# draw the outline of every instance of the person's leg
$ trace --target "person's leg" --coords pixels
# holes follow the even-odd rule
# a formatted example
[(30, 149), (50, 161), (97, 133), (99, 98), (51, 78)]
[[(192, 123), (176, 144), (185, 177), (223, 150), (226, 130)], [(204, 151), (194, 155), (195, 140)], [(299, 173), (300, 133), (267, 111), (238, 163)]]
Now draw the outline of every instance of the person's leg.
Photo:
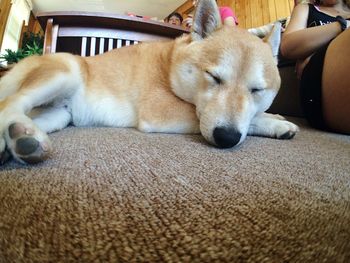
[(325, 54), (329, 45), (327, 44), (316, 51), (310, 58), (304, 69), (303, 69), (300, 81), (300, 96), (301, 104), (305, 118), (306, 118), (311, 126), (315, 128), (323, 130), (327, 130), (327, 128), (324, 121), (322, 107), (322, 77)]
[(331, 42), (327, 50), (324, 63), (322, 82), (322, 99), (323, 117), (326, 125), (333, 131), (343, 133), (350, 134), (350, 30), (348, 29), (341, 34)]

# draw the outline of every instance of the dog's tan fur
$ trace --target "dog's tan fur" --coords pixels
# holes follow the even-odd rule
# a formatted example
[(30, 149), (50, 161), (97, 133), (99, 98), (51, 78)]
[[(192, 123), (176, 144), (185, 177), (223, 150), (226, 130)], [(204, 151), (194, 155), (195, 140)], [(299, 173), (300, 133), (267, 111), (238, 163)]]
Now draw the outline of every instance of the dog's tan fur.
[(16, 65), (0, 82), (0, 154), (4, 155), (6, 148), (17, 160), (31, 163), (44, 160), (48, 156), (51, 146), (46, 133), (61, 129), (72, 123), (77, 126), (88, 126), (95, 125), (119, 127), (134, 127), (145, 132), (201, 133), (209, 143), (222, 147), (231, 147), (242, 142), (247, 134), (283, 138), (293, 137), (298, 128), (294, 124), (268, 114), (263, 113), (270, 105), (279, 88), (280, 80), (273, 53), (279, 45), (274, 43), (277, 33), (264, 42), (244, 30), (222, 26), (215, 1), (211, 0), (201, 0), (198, 6), (191, 35), (181, 37), (173, 41), (141, 44), (112, 51), (98, 56), (85, 58), (63, 53), (28, 58)]

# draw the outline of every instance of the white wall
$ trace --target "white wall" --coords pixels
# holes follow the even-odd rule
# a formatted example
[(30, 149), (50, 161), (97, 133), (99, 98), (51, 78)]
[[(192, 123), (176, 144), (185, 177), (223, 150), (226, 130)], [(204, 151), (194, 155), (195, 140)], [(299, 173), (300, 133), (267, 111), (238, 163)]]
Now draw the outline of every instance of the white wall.
[(31, 6), (31, 2), (27, 0), (12, 0), (12, 5), (9, 16), (6, 26), (3, 41), (0, 53), (4, 53), (6, 49), (10, 49), (16, 51), (18, 48), (23, 22), (24, 20), (26, 25), (28, 24), (30, 14)]

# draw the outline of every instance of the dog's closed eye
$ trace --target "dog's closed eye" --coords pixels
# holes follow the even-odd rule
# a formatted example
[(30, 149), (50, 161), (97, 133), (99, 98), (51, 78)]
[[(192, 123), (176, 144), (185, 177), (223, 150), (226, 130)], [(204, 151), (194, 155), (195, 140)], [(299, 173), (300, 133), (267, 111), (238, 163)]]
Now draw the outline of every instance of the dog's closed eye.
[(251, 88), (250, 91), (252, 94), (256, 94), (264, 90), (263, 88)]
[(222, 79), (220, 77), (213, 73), (207, 70), (205, 72), (213, 81), (214, 79), (215, 84), (220, 85), (223, 83)]

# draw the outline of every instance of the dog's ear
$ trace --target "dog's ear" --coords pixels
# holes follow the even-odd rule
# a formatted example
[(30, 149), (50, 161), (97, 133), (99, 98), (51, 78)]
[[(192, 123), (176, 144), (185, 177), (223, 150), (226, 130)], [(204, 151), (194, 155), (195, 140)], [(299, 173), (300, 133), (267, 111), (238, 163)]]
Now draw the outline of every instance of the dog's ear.
[(219, 10), (215, 0), (199, 0), (195, 13), (193, 22), (191, 35), (193, 40), (201, 40), (207, 37), (218, 28), (222, 25)]
[(267, 35), (264, 39), (264, 41), (268, 43), (271, 46), (273, 55), (277, 62), (277, 59), (279, 51), (281, 39), (281, 28), (282, 26), (280, 22), (276, 22), (273, 27), (269, 35)]

